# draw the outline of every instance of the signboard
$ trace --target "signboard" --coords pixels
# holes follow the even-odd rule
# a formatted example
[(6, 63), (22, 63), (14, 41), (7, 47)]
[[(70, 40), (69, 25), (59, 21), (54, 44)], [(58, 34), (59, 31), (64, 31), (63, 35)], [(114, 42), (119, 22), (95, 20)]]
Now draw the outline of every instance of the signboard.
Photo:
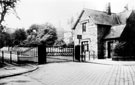
[(77, 35), (77, 39), (82, 39), (82, 35)]

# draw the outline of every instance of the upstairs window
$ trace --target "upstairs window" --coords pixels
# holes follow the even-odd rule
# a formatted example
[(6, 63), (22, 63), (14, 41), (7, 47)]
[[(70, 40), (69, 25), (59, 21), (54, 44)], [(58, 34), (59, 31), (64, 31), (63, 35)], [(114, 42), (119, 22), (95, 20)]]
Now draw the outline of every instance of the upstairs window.
[(84, 22), (86, 23), (82, 23), (82, 32), (86, 32), (86, 24), (88, 23)]

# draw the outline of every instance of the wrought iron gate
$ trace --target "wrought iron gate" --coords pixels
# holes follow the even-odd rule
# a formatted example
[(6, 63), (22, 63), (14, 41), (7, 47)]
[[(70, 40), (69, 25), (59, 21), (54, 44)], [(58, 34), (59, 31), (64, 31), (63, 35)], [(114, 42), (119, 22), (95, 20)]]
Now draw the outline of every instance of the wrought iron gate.
[(65, 62), (74, 61), (74, 48), (72, 47), (58, 47), (54, 46), (56, 47), (46, 47), (46, 51), (47, 63), (52, 62)]

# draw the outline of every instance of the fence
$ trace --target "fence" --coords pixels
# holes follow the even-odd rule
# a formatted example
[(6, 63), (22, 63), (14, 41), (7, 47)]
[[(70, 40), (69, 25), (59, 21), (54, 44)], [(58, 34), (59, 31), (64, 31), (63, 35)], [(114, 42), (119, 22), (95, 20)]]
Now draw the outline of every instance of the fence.
[[(90, 51), (88, 55), (88, 52), (86, 55), (86, 53), (83, 55), (80, 54), (80, 47), (74, 48), (76, 49), (75, 51), (73, 47), (68, 48), (70, 47), (48, 47), (44, 46), (46, 47), (41, 46), (41, 48), (39, 52), (38, 51), (39, 47), (31, 47), (27, 48), (23, 47), (19, 47), (12, 50), (0, 50), (0, 62), (3, 63), (7, 62), (10, 63), (15, 63), (19, 64), (24, 63), (41, 63), (41, 61), (48, 63), (53, 62), (51, 63), (56, 62), (60, 62), (75, 61), (82, 61), (79, 59), (85, 58), (82, 60), (86, 61), (91, 59), (90, 58), (96, 59), (94, 58), (96, 58), (95, 53), (94, 51)], [(39, 53), (40, 55), (37, 54)]]
[[(39, 59), (38, 54), (38, 48), (36, 47), (27, 48), (23, 47), (18, 47), (11, 50), (12, 51), (8, 50), (1, 50), (0, 53), (0, 62), (5, 63), (5, 62), (12, 63), (12, 64), (15, 63), (15, 64), (26, 63), (30, 62), (30, 63), (34, 62), (32, 63), (39, 63), (39, 60), (41, 59), (44, 60), (41, 58)], [(65, 47), (67, 48), (57, 47), (45, 47), (45, 50), (47, 51), (43, 51), (41, 55), (44, 54), (42, 55), (46, 55), (42, 57), (46, 57), (47, 63), (52, 62), (57, 62), (74, 61), (74, 48), (69, 47), (71, 48)]]
[(24, 51), (19, 51), (21, 50), (17, 51), (8, 51), (6, 50), (2, 51), (4, 50), (0, 51), (0, 62), (3, 63), (7, 62), (10, 63), (17, 63), (18, 64), (26, 62), (25, 63), (31, 62), (36, 63), (38, 62), (37, 57), (38, 53), (37, 55), (37, 50), (38, 52), (37, 48), (27, 48), (27, 52), (26, 50)]
[(68, 48), (55, 47), (46, 47), (47, 56), (73, 56), (74, 54), (74, 48), (72, 48), (70, 47), (71, 48), (66, 47)]
[(68, 61), (74, 61), (74, 48), (72, 47), (58, 47), (54, 46), (56, 47), (46, 47), (46, 52), (47, 62), (68, 62), (66, 61), (70, 62)]

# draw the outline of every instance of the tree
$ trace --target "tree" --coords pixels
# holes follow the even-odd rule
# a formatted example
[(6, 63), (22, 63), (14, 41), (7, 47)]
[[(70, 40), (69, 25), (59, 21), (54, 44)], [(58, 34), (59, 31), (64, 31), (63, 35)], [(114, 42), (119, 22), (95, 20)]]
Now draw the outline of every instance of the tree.
[(66, 44), (63, 39), (59, 39), (61, 40), (56, 40), (55, 44), (53, 45), (56, 46), (65, 47), (66, 45)]
[(36, 40), (41, 42), (42, 43), (47, 43), (45, 44), (50, 46), (51, 45), (52, 46), (55, 42), (56, 39), (57, 41), (57, 34), (56, 29), (52, 24), (48, 23), (41, 25), (41, 27), (38, 31), (37, 34), (38, 34), (36, 38)]
[(37, 36), (37, 41), (39, 37), (41, 42), (46, 42), (46, 45), (52, 45), (56, 42), (54, 41), (57, 40), (57, 35), (56, 28), (52, 25), (48, 23), (47, 23), (43, 25), (43, 29), (40, 29), (38, 33), (40, 34)]
[(14, 10), (16, 12), (15, 10), (16, 4), (19, 0), (0, 0), (0, 32), (2, 32), (3, 28), (4, 27), (2, 23), (4, 20), (5, 16), (9, 11), (10, 10)]
[(16, 45), (18, 45), (22, 43), (27, 37), (26, 33), (24, 29), (19, 29), (15, 30), (15, 31), (12, 35), (13, 43)]
[(32, 24), (34, 25), (31, 25), (29, 29), (26, 30), (28, 31), (26, 31), (28, 35), (31, 35), (31, 33), (39, 31), (37, 30), (40, 29), (41, 26), (37, 24)]
[(3, 32), (4, 38), (4, 46), (9, 46), (11, 41), (11, 38), (9, 33), (5, 32)]
[(73, 41), (71, 42), (66, 46), (70, 47), (74, 47), (74, 42)]
[(11, 43), (11, 39), (10, 34), (6, 32), (2, 32), (1, 34), (0, 32), (0, 48), (4, 46), (9, 46)]
[(57, 41), (57, 35), (56, 28), (52, 25), (48, 23), (40, 25), (35, 24), (31, 26), (30, 27), (27, 31), (28, 35), (26, 42), (27, 44), (29, 41), (29, 44), (40, 44), (47, 43), (45, 44), (50, 46), (51, 45), (52, 46), (55, 42), (56, 39)]

